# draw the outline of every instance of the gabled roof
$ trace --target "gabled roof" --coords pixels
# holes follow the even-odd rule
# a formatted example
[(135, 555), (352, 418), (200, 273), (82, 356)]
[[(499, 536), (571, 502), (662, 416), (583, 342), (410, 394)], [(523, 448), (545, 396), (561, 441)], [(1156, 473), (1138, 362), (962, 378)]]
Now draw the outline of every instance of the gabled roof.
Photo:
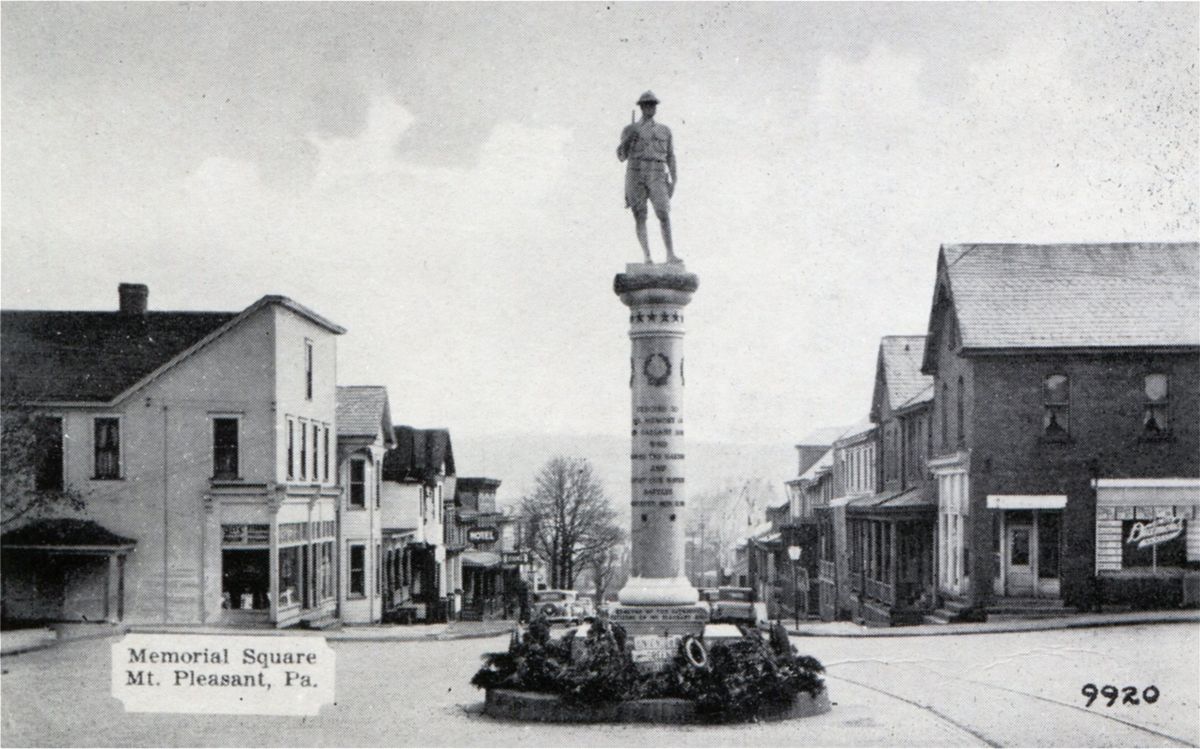
[(933, 377), (921, 372), (925, 343), (925, 335), (911, 335), (909, 336), (886, 336), (882, 338), (879, 351), (879, 370), (876, 376), (884, 379), (890, 406), (893, 410), (906, 403), (932, 385)]
[[(940, 297), (944, 297), (954, 307), (963, 349), (1145, 347), (1200, 347), (1200, 242), (1181, 243), (1065, 244), (971, 244), (943, 246), (939, 255), (939, 271), (929, 329), (931, 341), (937, 331)], [(925, 361), (925, 369), (930, 372), (933, 362)]]
[(837, 426), (833, 427), (825, 427), (814, 430), (806, 435), (797, 443), (796, 447), (811, 446), (829, 446), (847, 430), (848, 426)]
[(0, 314), (0, 361), (3, 365), (3, 399), (43, 401), (109, 401), (238, 315), (232, 312), (149, 312), (139, 315), (116, 312), (82, 312), (3, 310)]
[(872, 422), (870, 418), (865, 418), (842, 433), (835, 442), (835, 447), (852, 442), (875, 429), (876, 425)]
[(832, 467), (834, 459), (834, 450), (830, 448), (811, 466), (802, 474), (791, 481), (810, 481), (815, 479), (822, 473), (827, 471)]
[(136, 540), (113, 533), (94, 521), (81, 519), (57, 518), (48, 518), (35, 520), (18, 528), (4, 533), (0, 538), (0, 546), (7, 548), (60, 548), (64, 547), (112, 549), (130, 547), (136, 544)]
[(374, 437), (382, 431), (385, 445), (393, 447), (396, 443), (390, 413), (389, 403), (386, 388), (382, 386), (337, 386), (337, 431), (339, 437)]
[(339, 335), (346, 330), (286, 297), (268, 294), (241, 312), (168, 312), (148, 311), (141, 313), (74, 311), (0, 310), (0, 367), (2, 371), (3, 398), (34, 402), (113, 402), (148, 383), (266, 305), (279, 305)]
[(416, 481), (429, 482), (435, 480), (443, 464), (447, 476), (456, 474), (449, 432), (445, 429), (419, 429), (408, 426), (398, 426), (393, 429), (397, 445), (385, 453), (383, 464), (383, 479), (391, 481)]

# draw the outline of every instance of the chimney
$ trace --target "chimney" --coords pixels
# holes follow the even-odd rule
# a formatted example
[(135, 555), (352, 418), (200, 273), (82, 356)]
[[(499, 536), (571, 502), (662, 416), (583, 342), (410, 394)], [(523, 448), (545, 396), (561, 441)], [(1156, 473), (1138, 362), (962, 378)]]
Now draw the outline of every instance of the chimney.
[(119, 309), (122, 314), (133, 315), (143, 315), (147, 312), (148, 287), (143, 284), (120, 283), (119, 288)]

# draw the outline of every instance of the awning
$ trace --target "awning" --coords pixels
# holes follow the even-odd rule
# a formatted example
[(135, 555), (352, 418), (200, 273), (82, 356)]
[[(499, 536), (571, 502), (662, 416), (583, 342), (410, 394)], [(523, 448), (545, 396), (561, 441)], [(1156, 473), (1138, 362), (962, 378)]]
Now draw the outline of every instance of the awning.
[(21, 527), (5, 533), (0, 538), (0, 546), (8, 550), (16, 549), (74, 553), (105, 553), (128, 552), (136, 546), (136, 540), (121, 536), (90, 520), (59, 518), (35, 520)]
[(466, 551), (461, 556), (463, 566), (467, 566), (485, 568), (491, 568), (499, 566), (501, 562), (501, 557), (498, 553), (487, 551)]
[(987, 495), (987, 509), (1016, 510), (1060, 510), (1066, 507), (1067, 495)]
[(1123, 506), (1200, 506), (1200, 479), (1170, 478), (1160, 479), (1097, 479), (1095, 483), (1097, 494), (1097, 505), (1102, 507)]

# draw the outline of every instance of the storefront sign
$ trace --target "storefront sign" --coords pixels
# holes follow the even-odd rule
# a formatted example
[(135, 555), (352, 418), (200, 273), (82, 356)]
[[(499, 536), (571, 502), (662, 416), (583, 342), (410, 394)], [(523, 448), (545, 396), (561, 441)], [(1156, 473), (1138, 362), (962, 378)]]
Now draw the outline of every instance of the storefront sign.
[(1182, 517), (1161, 517), (1150, 521), (1133, 523), (1125, 543), (1130, 544), (1137, 544), (1137, 548), (1141, 549), (1162, 544), (1175, 539), (1181, 535), (1184, 529), (1184, 521)]
[(506, 551), (502, 553), (502, 559), (504, 564), (510, 564), (515, 565), (526, 564), (529, 562), (527, 553), (520, 551)]
[(282, 715), (316, 715), (322, 705), (334, 702), (335, 654), (321, 637), (290, 637), (223, 635), (129, 634), (111, 646), (112, 679), (111, 692), (129, 712)]
[(497, 540), (496, 529), (492, 528), (473, 528), (468, 530), (467, 535), (469, 541), (473, 543), (495, 542)]

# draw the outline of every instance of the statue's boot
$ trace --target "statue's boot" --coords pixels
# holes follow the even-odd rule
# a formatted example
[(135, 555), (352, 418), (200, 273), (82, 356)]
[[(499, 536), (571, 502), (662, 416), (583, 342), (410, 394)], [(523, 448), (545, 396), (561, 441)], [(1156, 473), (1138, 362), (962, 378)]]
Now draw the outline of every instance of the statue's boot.
[(660, 223), (664, 245), (666, 249), (667, 259), (667, 263), (683, 264), (682, 260), (674, 254), (671, 229), (669, 217), (660, 219)]
[(653, 264), (648, 245), (648, 239), (646, 221), (644, 217), (636, 218), (635, 228), (638, 240), (643, 250), (646, 265), (647, 264)]

